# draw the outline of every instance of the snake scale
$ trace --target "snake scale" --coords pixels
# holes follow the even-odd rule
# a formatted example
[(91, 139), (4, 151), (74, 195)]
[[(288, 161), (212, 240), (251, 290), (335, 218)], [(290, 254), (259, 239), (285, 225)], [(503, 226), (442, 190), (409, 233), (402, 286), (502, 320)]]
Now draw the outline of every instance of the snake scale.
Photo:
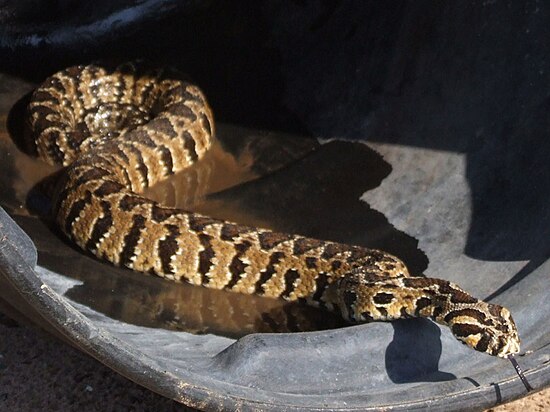
[(126, 63), (117, 67), (94, 65), (70, 67), (49, 77), (33, 93), (26, 114), (27, 129), (40, 157), (50, 163), (65, 165), (54, 191), (52, 209), (58, 228), (75, 244), (99, 258), (138, 271), (157, 275), (166, 279), (235, 292), (289, 300), (304, 300), (313, 305), (337, 312), (350, 322), (385, 321), (411, 317), (426, 317), (448, 326), (456, 338), (476, 350), (504, 358), (519, 351), (519, 337), (511, 314), (506, 308), (476, 299), (451, 282), (440, 279), (410, 276), (404, 263), (386, 252), (241, 225), (182, 210), (165, 207), (140, 195), (144, 189), (188, 167), (202, 157), (209, 148), (214, 135), (213, 114), (201, 90), (174, 71), (150, 68), (134, 63)]

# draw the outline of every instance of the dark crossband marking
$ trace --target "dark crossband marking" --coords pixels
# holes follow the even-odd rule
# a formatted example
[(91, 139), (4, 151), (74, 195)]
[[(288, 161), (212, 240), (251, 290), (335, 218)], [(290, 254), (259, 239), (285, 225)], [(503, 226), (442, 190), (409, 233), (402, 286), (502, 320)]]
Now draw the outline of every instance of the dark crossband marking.
[(161, 153), (161, 161), (165, 168), (165, 175), (167, 176), (173, 174), (174, 174), (173, 158), (171, 153), (169, 149), (167, 147), (163, 146), (159, 146), (157, 150)]
[(281, 243), (285, 242), (294, 238), (292, 235), (280, 233), (272, 232), (263, 232), (258, 235), (261, 248), (267, 250), (273, 249), (273, 248)]
[(143, 157), (141, 150), (137, 147), (133, 145), (130, 145), (126, 148), (135, 156), (136, 164), (136, 170), (138, 171), (142, 181), (141, 183), (143, 187), (149, 187), (149, 176), (148, 178), (149, 173), (148, 168)]
[(222, 227), (220, 235), (222, 240), (227, 241), (233, 241), (237, 237), (245, 233), (249, 233), (252, 229), (247, 227), (229, 223), (224, 223)]
[(120, 254), (120, 264), (126, 266), (132, 267), (133, 265), (132, 260), (135, 256), (135, 250), (139, 240), (141, 236), (141, 231), (144, 229), (146, 220), (142, 215), (137, 214), (133, 216), (133, 222), (131, 227), (124, 239), (122, 252)]
[(306, 267), (309, 269), (315, 269), (319, 266), (317, 266), (318, 262), (318, 258), (314, 257), (306, 257), (305, 261), (306, 263)]
[(208, 118), (205, 114), (201, 114), (201, 125), (207, 130), (209, 134), (212, 134), (212, 127)]
[(91, 236), (86, 244), (86, 248), (91, 251), (95, 252), (99, 246), (100, 241), (109, 230), (111, 227), (113, 222), (110, 203), (106, 201), (102, 201), (100, 205), (102, 210), (102, 217), (98, 218), (95, 223), (93, 227)]
[(200, 273), (203, 284), (207, 284), (210, 282), (210, 278), (206, 275), (210, 272), (212, 265), (212, 259), (214, 258), (215, 254), (211, 241), (212, 237), (209, 235), (202, 233), (198, 235), (201, 245), (203, 249), (199, 253), (199, 261), (198, 272)]
[(342, 253), (351, 251), (350, 250), (350, 248), (345, 245), (333, 243), (330, 243), (326, 244), (321, 255), (322, 258), (325, 259), (329, 260)]
[(197, 232), (202, 232), (208, 227), (215, 224), (219, 224), (220, 222), (219, 220), (204, 216), (196, 215), (189, 215), (189, 226), (192, 231)]
[(192, 122), (196, 121), (198, 119), (193, 111), (193, 110), (186, 105), (182, 103), (177, 103), (172, 105), (167, 109), (168, 113), (187, 119)]
[(156, 148), (158, 145), (153, 140), (148, 133), (147, 133), (143, 130), (137, 130), (133, 132), (133, 138), (134, 136), (136, 142), (138, 142), (143, 145), (152, 148)]
[(343, 263), (342, 261), (338, 260), (333, 260), (331, 264), (331, 269), (334, 271), (336, 271), (342, 267)]
[(102, 180), (110, 174), (109, 171), (95, 167), (93, 168), (87, 168), (82, 175), (79, 176), (74, 182), (74, 188), (93, 181), (98, 180)]
[(296, 255), (301, 255), (313, 249), (317, 249), (323, 247), (323, 242), (315, 239), (305, 238), (301, 237), (296, 239), (295, 238), (293, 253)]
[(295, 282), (300, 278), (300, 274), (294, 269), (289, 269), (284, 275), (284, 277), (285, 287), (283, 291), (280, 295), (282, 298), (287, 299), (294, 290), (295, 288)]
[(196, 161), (198, 158), (198, 154), (196, 151), (196, 145), (195, 141), (189, 132), (188, 133), (187, 131), (182, 133), (183, 140), (185, 149), (186, 149), (189, 156), (192, 162)]
[(78, 200), (72, 203), (69, 213), (65, 220), (65, 233), (72, 234), (72, 227), (74, 222), (80, 215), (82, 211), (91, 201), (92, 196), (90, 191), (86, 191), (84, 198)]
[(323, 295), (328, 284), (328, 278), (326, 274), (324, 273), (319, 273), (315, 282), (315, 291), (313, 295), (312, 296), (313, 301), (320, 302), (325, 307), (325, 303), (321, 299)]
[(121, 199), (119, 203), (119, 207), (124, 211), (131, 211), (135, 208), (142, 205), (149, 204), (149, 201), (146, 199), (136, 195), (126, 195)]
[(166, 229), (169, 231), (165, 238), (160, 240), (158, 248), (159, 252), (159, 256), (162, 266), (163, 273), (168, 274), (174, 274), (174, 269), (171, 264), (173, 256), (175, 255), (178, 249), (178, 245), (177, 240), (180, 233), (178, 226), (172, 225), (166, 225)]
[(343, 300), (344, 304), (348, 311), (349, 311), (348, 316), (351, 320), (358, 320), (355, 318), (354, 307), (355, 303), (357, 299), (357, 296), (355, 292), (348, 290), (346, 290), (343, 294)]
[(108, 180), (104, 180), (99, 188), (97, 188), (94, 192), (94, 196), (101, 197), (106, 197), (112, 194), (116, 194), (120, 193), (124, 186), (119, 183)]
[(163, 134), (171, 139), (175, 139), (181, 136), (177, 133), (176, 133), (172, 125), (168, 119), (160, 117), (153, 120), (149, 125), (149, 127)]
[(170, 208), (166, 208), (155, 205), (152, 207), (151, 214), (151, 218), (155, 221), (161, 223), (175, 216), (178, 216), (178, 214), (174, 209)]
[(419, 315), (420, 311), (423, 309), (432, 305), (432, 299), (427, 297), (420, 297), (416, 302), (416, 315)]
[(272, 276), (276, 273), (276, 265), (284, 258), (285, 254), (281, 252), (274, 252), (270, 257), (269, 262), (265, 269), (260, 272), (260, 276), (258, 280), (255, 285), (255, 292), (258, 294), (265, 294), (264, 286), (266, 282), (270, 280)]
[(384, 292), (380, 292), (375, 295), (374, 294), (373, 300), (376, 304), (381, 305), (383, 305), (391, 303), (394, 299), (394, 298), (393, 294)]
[(229, 270), (231, 277), (225, 288), (226, 289), (231, 289), (237, 284), (240, 279), (240, 275), (244, 273), (246, 268), (248, 265), (241, 260), (239, 256), (234, 256), (229, 266)]
[(187, 88), (183, 88), (181, 91), (181, 96), (183, 100), (191, 102), (204, 103), (204, 101), (199, 95), (191, 93)]
[(458, 325), (453, 325), (452, 329), (454, 334), (459, 337), (466, 337), (472, 335), (482, 334), (483, 333), (483, 329), (481, 326), (473, 324), (456, 324)]
[(463, 308), (465, 309), (460, 309), (453, 311), (446, 315), (444, 319), (446, 323), (451, 323), (453, 319), (464, 316), (472, 318), (480, 322), (480, 323), (484, 323), (486, 318), (485, 314), (479, 310), (471, 308)]
[(240, 279), (242, 274), (244, 274), (246, 269), (249, 265), (242, 260), (243, 256), (246, 252), (252, 245), (249, 241), (245, 241), (241, 243), (235, 244), (235, 249), (237, 253), (233, 258), (229, 266), (229, 271), (231, 275), (231, 278), (228, 283), (225, 287), (225, 289), (231, 289), (237, 284)]

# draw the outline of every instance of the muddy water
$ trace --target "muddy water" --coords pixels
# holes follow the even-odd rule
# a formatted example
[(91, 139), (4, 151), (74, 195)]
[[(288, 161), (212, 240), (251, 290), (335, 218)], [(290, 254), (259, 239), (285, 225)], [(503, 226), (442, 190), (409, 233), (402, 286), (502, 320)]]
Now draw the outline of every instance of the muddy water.
[[(405, 258), (415, 273), (422, 271), (428, 262), (417, 248), (417, 241), (394, 229), (383, 215), (358, 199), (365, 191), (375, 188), (391, 171), (391, 167), (375, 152), (363, 144), (344, 142), (333, 142), (319, 147), (315, 140), (276, 132), (267, 132), (220, 124), (218, 128), (217, 140), (210, 152), (193, 167), (147, 190), (145, 195), (166, 205), (193, 210), (223, 219), (326, 239), (385, 249)], [(117, 268), (96, 260), (70, 245), (52, 227), (48, 216), (49, 200), (41, 182), (57, 170), (24, 152), (21, 124), (25, 95), (33, 86), (5, 76), (0, 79), (0, 105), (2, 120), (0, 127), (0, 203), (33, 239), (39, 252), (39, 264), (52, 271), (82, 282), (65, 292), (67, 298), (121, 321), (138, 325), (238, 337), (253, 332), (280, 332), (316, 330), (343, 326), (343, 322), (335, 316), (303, 305), (179, 284)]]
[[(267, 332), (309, 330), (338, 326), (341, 322), (319, 311), (299, 305), (178, 284), (120, 269), (94, 259), (71, 246), (54, 229), (48, 216), (49, 200), (40, 183), (57, 171), (60, 167), (48, 165), (29, 154), (22, 136), (21, 123), (25, 101), (21, 99), (33, 86), (5, 76), (0, 79), (0, 106), (2, 110), (0, 121), (0, 205), (8, 211), (32, 238), (38, 248), (40, 265), (61, 275), (80, 280), (81, 284), (70, 289), (66, 294), (69, 299), (88, 306), (115, 319), (139, 325), (189, 331), (193, 333), (214, 333), (235, 337), (258, 331)], [(208, 194), (215, 193), (257, 178), (260, 172), (271, 172), (305, 155), (318, 145), (314, 140), (285, 135), (220, 125), (218, 134), (219, 138), (205, 157), (193, 167), (147, 190), (145, 195), (167, 205), (188, 209), (212, 211), (220, 217), (224, 214), (218, 210), (222, 205), (213, 206), (207, 199)], [(262, 152), (268, 150), (272, 156), (262, 156)], [(223, 144), (236, 148), (232, 151), (225, 148)]]

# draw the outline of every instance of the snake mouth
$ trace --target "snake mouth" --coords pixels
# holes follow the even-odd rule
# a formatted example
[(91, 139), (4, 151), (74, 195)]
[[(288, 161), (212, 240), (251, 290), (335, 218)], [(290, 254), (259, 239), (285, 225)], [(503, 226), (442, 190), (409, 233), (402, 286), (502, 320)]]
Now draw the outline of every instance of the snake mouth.
[(500, 349), (498, 351), (496, 355), (499, 357), (506, 358), (510, 355), (520, 352), (520, 340), (517, 329), (516, 325), (512, 317), (510, 312), (505, 308), (501, 308), (500, 312), (501, 316), (505, 321), (506, 328), (504, 329), (507, 333), (498, 337)]
[(507, 358), (511, 355), (518, 353), (520, 350), (520, 343), (519, 339), (517, 335), (507, 339), (503, 337), (500, 338), (500, 348), (496, 354), (496, 356), (503, 358)]

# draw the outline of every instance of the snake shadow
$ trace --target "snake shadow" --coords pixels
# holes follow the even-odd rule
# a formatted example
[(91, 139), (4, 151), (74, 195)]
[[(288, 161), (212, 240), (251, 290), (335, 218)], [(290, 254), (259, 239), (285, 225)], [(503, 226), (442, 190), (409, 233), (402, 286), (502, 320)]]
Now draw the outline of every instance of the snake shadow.
[(385, 365), (388, 376), (394, 383), (431, 382), (447, 381), (456, 379), (455, 374), (439, 371), (439, 362), (442, 352), (441, 337), (441, 330), (436, 324), (426, 319), (408, 319), (391, 322), (394, 332), (393, 340), (388, 346), (385, 353)]
[(9, 134), (12, 140), (19, 150), (30, 155), (36, 156), (36, 147), (28, 144), (28, 142), (25, 138), (24, 116), (32, 95), (32, 91), (25, 94), (15, 102), (9, 111), (6, 121), (6, 126)]
[(196, 211), (224, 219), (255, 226), (264, 227), (286, 233), (296, 233), (311, 237), (384, 250), (397, 256), (406, 263), (412, 275), (420, 276), (428, 266), (428, 259), (425, 253), (419, 249), (417, 239), (395, 228), (382, 213), (373, 208), (360, 198), (365, 192), (376, 188), (391, 172), (391, 167), (379, 153), (362, 143), (342, 141), (332, 141), (323, 145), (306, 157), (264, 177), (206, 197), (204, 201), (196, 205)]
[[(421, 275), (428, 265), (428, 258), (418, 247), (418, 240), (399, 230), (389, 223), (385, 216), (360, 199), (364, 192), (376, 188), (391, 171), (391, 166), (375, 151), (363, 144), (344, 141), (333, 141), (318, 148), (314, 153), (284, 169), (260, 179), (210, 196), (199, 206), (199, 210), (222, 218), (235, 220), (245, 215), (249, 224), (269, 227), (276, 230), (299, 233), (309, 236), (385, 250), (403, 259), (413, 275)], [(442, 351), (440, 328), (428, 319), (409, 319), (393, 322), (393, 339), (385, 352), (385, 365), (388, 376), (394, 383), (452, 381), (457, 376), (439, 370), (439, 362)]]

